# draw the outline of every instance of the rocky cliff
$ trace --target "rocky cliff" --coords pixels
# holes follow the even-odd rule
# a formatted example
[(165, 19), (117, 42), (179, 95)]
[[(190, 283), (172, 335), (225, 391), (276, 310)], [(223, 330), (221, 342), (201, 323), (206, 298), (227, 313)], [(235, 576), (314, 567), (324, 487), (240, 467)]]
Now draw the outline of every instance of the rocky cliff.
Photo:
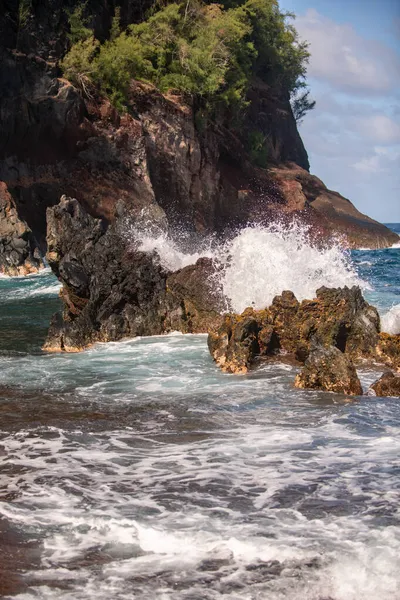
[(94, 218), (87, 214), (76, 199), (71, 199), (64, 196), (57, 206), (48, 208), (48, 246), (47, 259), (51, 267), (63, 285), (61, 295), (64, 305), (63, 315), (57, 314), (53, 317), (44, 350), (77, 352), (98, 341), (115, 341), (127, 336), (155, 335), (178, 330), (184, 333), (204, 332), (219, 325), (222, 320), (222, 296), (218, 294), (218, 285), (214, 285), (212, 277), (215, 269), (210, 259), (202, 258), (195, 264), (173, 273), (162, 267), (156, 253), (141, 252), (136, 241), (124, 235), (124, 216), (118, 215), (109, 226), (105, 220)]
[[(40, 3), (30, 2), (27, 14), (22, 13), (26, 3), (15, 0), (3, 0), (0, 13), (0, 127), (0, 179), (7, 186), (19, 218), (32, 232), (30, 244), (45, 253), (46, 209), (56, 204), (62, 194), (76, 197), (91, 215), (113, 221), (116, 204), (121, 201), (134, 216), (145, 206), (156, 203), (164, 210), (172, 227), (176, 225), (200, 233), (214, 231), (221, 233), (251, 221), (265, 221), (297, 215), (324, 236), (341, 231), (350, 246), (386, 246), (398, 241), (398, 237), (383, 226), (360, 214), (347, 199), (326, 189), (322, 182), (310, 174), (307, 155), (297, 130), (287, 94), (277, 91), (258, 81), (253, 82), (248, 93), (248, 126), (261, 132), (265, 140), (269, 168), (256, 166), (249, 155), (243, 142), (227, 121), (209, 122), (203, 128), (197, 123), (193, 106), (180, 97), (163, 95), (152, 86), (132, 81), (129, 96), (129, 112), (120, 116), (107, 100), (95, 91), (85, 98), (61, 74), (57, 62), (68, 46), (66, 9), (75, 7), (77, 1), (46, 0)], [(116, 4), (111, 0), (106, 0), (94, 9), (89, 1), (88, 8), (97, 38), (106, 39)], [(123, 0), (120, 4), (122, 20), (125, 24), (139, 20), (151, 2)]]

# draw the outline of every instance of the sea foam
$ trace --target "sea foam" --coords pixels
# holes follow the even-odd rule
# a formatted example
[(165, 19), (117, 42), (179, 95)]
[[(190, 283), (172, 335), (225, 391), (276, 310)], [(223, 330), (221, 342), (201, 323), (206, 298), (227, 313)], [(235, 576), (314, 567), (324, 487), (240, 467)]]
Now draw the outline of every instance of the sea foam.
[(390, 309), (386, 314), (381, 317), (381, 329), (385, 332), (391, 334), (400, 334), (400, 304), (397, 304)]
[(314, 297), (317, 289), (322, 286), (337, 287), (358, 285), (364, 289), (369, 286), (360, 278), (351, 262), (350, 255), (341, 247), (339, 242), (331, 242), (323, 246), (317, 245), (311, 241), (308, 228), (293, 221), (290, 226), (275, 223), (268, 226), (249, 226), (243, 229), (232, 239), (219, 245), (213, 238), (203, 243), (201, 247), (189, 252), (181, 251), (179, 243), (164, 233), (152, 238), (141, 235), (139, 239), (139, 248), (143, 251), (156, 251), (160, 257), (161, 265), (170, 270), (176, 270), (195, 263), (202, 255), (212, 258), (221, 269), (217, 275), (225, 296), (234, 312), (242, 312), (248, 305), (260, 309), (269, 305), (275, 296), (285, 290), (292, 290), (299, 300)]

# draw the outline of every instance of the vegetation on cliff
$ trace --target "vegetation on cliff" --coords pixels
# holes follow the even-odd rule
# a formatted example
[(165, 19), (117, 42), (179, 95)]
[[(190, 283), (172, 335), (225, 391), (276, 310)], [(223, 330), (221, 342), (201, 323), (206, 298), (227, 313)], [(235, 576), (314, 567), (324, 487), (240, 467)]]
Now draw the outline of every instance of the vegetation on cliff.
[(223, 4), (203, 3), (198, 0), (187, 0), (182, 3), (168, 3), (164, 6), (157, 5), (143, 22), (131, 25), (124, 31), (120, 30), (117, 11), (108, 40), (102, 44), (95, 38), (82, 19), (82, 9), (78, 8), (70, 17), (72, 47), (62, 62), (63, 73), (87, 94), (91, 84), (97, 85), (121, 110), (127, 106), (130, 80), (134, 78), (154, 84), (163, 92), (176, 92), (195, 101), (197, 105), (215, 112), (221, 106), (240, 109), (246, 105), (246, 93), (251, 82), (257, 79), (279, 91), (293, 95), (300, 116), (313, 105), (304, 89), (306, 70), (309, 55), (306, 42), (299, 41), (296, 30), (288, 21), (290, 15), (281, 11), (276, 0), (232, 0)]

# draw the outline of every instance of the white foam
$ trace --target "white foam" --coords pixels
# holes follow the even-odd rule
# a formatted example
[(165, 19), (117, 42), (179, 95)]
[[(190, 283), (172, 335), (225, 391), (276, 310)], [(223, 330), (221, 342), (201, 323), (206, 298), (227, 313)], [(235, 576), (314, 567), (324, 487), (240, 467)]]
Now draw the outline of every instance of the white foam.
[(390, 309), (386, 314), (381, 317), (381, 329), (385, 332), (391, 334), (400, 334), (400, 304), (397, 304)]
[(364, 289), (369, 286), (360, 279), (348, 255), (338, 241), (322, 246), (311, 243), (308, 228), (294, 221), (290, 226), (274, 223), (267, 227), (258, 226), (249, 226), (240, 231), (231, 241), (217, 246), (211, 239), (200, 249), (192, 253), (184, 253), (171, 238), (164, 234), (155, 238), (147, 237), (140, 237), (140, 249), (147, 252), (155, 251), (159, 254), (162, 265), (171, 270), (176, 270), (195, 262), (202, 256), (212, 257), (221, 268), (222, 272), (218, 272), (218, 280), (222, 285), (223, 291), (233, 310), (241, 313), (247, 306), (253, 306), (258, 309), (270, 305), (275, 295), (285, 290), (292, 290), (298, 299), (313, 298), (317, 289), (322, 286), (337, 287), (359, 285)]
[(139, 250), (146, 252), (156, 251), (160, 257), (162, 265), (168, 270), (175, 271), (196, 263), (199, 258), (204, 257), (213, 258), (214, 252), (211, 248), (211, 241), (206, 241), (199, 250), (186, 253), (181, 250), (176, 242), (165, 233), (162, 233), (156, 237), (147, 236), (143, 234), (139, 236), (140, 245)]

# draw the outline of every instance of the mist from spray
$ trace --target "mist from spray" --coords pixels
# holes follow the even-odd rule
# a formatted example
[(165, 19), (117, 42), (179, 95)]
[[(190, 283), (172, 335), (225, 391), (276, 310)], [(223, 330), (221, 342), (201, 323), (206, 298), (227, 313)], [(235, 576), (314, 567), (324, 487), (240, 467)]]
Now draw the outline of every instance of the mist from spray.
[(212, 238), (202, 241), (201, 246), (190, 251), (182, 250), (182, 244), (169, 236), (164, 232), (159, 232), (154, 236), (136, 232), (135, 237), (139, 244), (139, 250), (147, 252), (155, 251), (159, 255), (162, 266), (169, 270), (174, 271), (194, 263), (201, 257), (205, 256), (213, 259), (218, 267), (218, 280), (229, 306), (236, 312), (241, 312), (248, 306), (260, 309), (270, 305), (275, 296), (285, 290), (291, 290), (299, 300), (315, 297), (316, 290), (321, 286), (338, 287), (358, 285), (364, 289), (368, 287), (367, 283), (360, 279), (351, 261), (349, 253), (343, 250), (338, 241), (325, 246), (317, 245), (311, 241), (308, 228), (294, 221), (291, 225), (276, 223), (266, 226), (255, 225), (246, 227), (230, 240), (219, 244)]

